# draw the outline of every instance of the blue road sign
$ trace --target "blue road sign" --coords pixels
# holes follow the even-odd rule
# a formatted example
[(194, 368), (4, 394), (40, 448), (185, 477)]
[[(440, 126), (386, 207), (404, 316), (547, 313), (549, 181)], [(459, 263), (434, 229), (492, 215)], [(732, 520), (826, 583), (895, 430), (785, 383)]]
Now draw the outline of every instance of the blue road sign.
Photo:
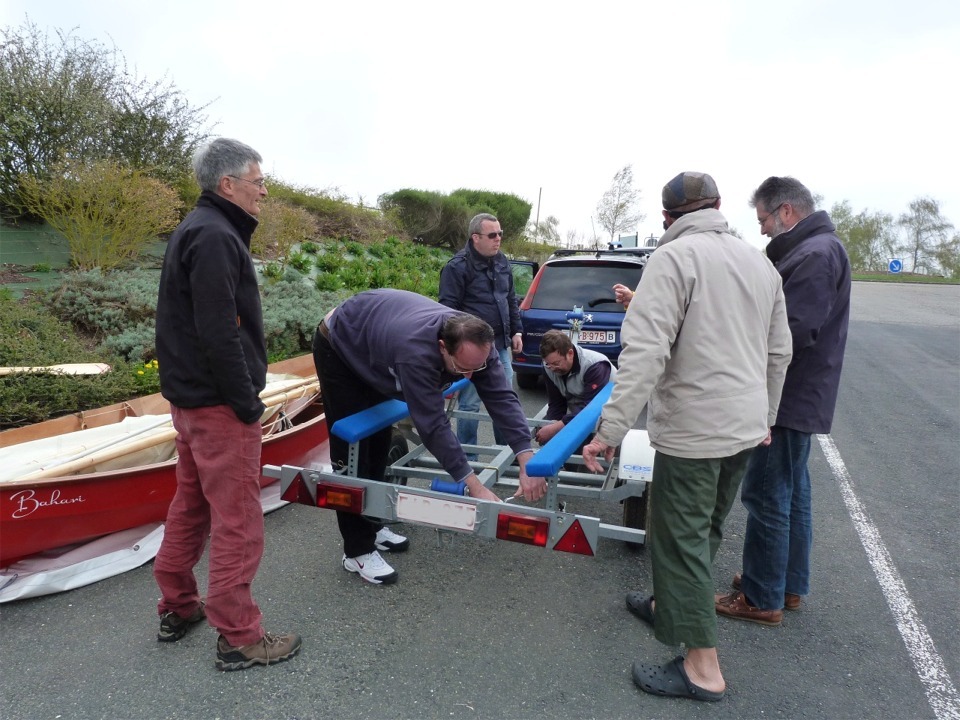
[(903, 268), (903, 263), (901, 259), (891, 259), (888, 265), (888, 269), (889, 273), (896, 274), (901, 272)]

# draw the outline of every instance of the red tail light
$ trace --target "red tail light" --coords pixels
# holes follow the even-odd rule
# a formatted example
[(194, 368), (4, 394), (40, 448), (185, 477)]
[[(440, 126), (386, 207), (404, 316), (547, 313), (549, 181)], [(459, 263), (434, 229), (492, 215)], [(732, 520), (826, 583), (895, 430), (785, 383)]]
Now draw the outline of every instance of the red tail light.
[(364, 488), (339, 485), (331, 483), (318, 483), (316, 505), (318, 507), (344, 511), (358, 514), (362, 513), (365, 493)]
[(499, 513), (497, 521), (496, 537), (500, 539), (529, 544), (545, 548), (549, 532), (549, 519), (524, 515), (507, 513)]
[(526, 294), (519, 304), (519, 310), (528, 310), (531, 305), (545, 267), (541, 267), (531, 283)]

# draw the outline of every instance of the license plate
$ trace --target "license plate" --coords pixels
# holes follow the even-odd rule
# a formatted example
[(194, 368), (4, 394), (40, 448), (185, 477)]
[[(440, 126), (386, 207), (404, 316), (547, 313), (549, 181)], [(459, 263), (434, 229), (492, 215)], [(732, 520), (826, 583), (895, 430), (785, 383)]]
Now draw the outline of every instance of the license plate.
[(591, 344), (614, 344), (616, 341), (616, 331), (588, 330), (581, 330), (579, 334), (579, 342)]
[(466, 531), (474, 531), (476, 524), (476, 505), (444, 499), (429, 497), (402, 492), (398, 493), (397, 504), (397, 515), (399, 519), (422, 523), (445, 528)]

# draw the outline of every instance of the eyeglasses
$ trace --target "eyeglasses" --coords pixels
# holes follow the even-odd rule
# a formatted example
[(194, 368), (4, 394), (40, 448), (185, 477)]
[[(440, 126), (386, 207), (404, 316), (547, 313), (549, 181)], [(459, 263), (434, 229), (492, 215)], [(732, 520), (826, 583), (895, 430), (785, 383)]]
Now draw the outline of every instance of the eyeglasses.
[(455, 373), (465, 375), (475, 373), (484, 370), (487, 366), (485, 361), (480, 367), (472, 369), (462, 369), (457, 365), (453, 355), (449, 355), (453, 369)]
[(263, 189), (266, 183), (265, 178), (260, 178), (256, 180), (249, 180), (238, 176), (232, 175), (228, 175), (228, 177), (255, 185), (259, 188)]
[(495, 232), (485, 233), (474, 233), (481, 237), (485, 237), (488, 239), (492, 240), (498, 237), (503, 237), (503, 231), (499, 231)]
[(779, 209), (786, 203), (782, 203), (768, 213), (764, 218), (758, 218), (758, 222), (761, 227), (765, 224), (770, 217), (778, 213)]
[(544, 358), (543, 363), (546, 368), (553, 370), (559, 370), (562, 366), (563, 358), (558, 357), (557, 359), (551, 360)]

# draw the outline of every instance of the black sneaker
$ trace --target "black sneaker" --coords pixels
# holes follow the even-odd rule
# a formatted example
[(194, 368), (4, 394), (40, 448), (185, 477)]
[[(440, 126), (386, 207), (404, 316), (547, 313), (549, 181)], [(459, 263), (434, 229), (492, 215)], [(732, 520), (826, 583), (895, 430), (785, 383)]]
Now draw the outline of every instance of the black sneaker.
[(188, 617), (184, 618), (172, 611), (168, 611), (162, 614), (160, 620), (160, 628), (157, 637), (158, 641), (163, 642), (175, 642), (182, 638), (192, 626), (205, 619), (205, 603), (201, 601), (200, 605), (194, 613)]
[(239, 647), (231, 646), (222, 635), (218, 636), (216, 668), (223, 671), (230, 671), (246, 669), (255, 665), (269, 665), (281, 662), (295, 656), (301, 648), (302, 640), (298, 634), (293, 633), (277, 634), (266, 633), (259, 641), (250, 645)]

